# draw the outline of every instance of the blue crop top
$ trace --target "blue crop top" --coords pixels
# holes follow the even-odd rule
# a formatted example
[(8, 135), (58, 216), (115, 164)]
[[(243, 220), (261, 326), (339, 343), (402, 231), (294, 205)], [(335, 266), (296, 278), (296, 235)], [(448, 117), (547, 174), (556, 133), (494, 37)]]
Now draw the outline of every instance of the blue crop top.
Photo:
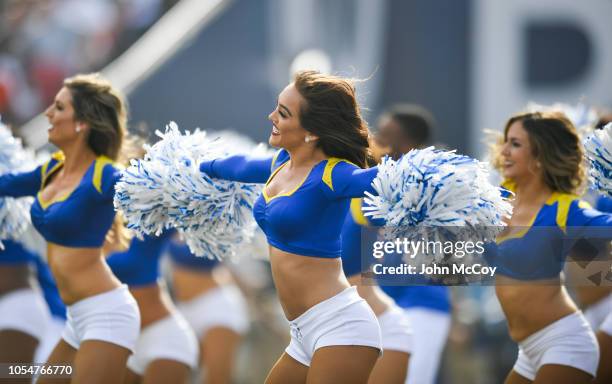
[(531, 224), (523, 230), (505, 237), (498, 237), (496, 247), (488, 246), (485, 256), (491, 265), (498, 266), (497, 273), (520, 280), (550, 279), (558, 277), (564, 266), (565, 259), (577, 241), (583, 239), (610, 241), (612, 237), (612, 215), (600, 212), (591, 208), (587, 203), (582, 201), (575, 195), (554, 192), (533, 218)]
[[(349, 209), (350, 198), (363, 196), (365, 191), (375, 193), (371, 184), (377, 173), (377, 168), (362, 169), (344, 159), (330, 158), (316, 164), (302, 182), (290, 192), (285, 192), (272, 197), (267, 196), (265, 189), (255, 202), (253, 209), (255, 219), (266, 235), (269, 244), (283, 251), (305, 256), (332, 258), (341, 257), (341, 236), (342, 226)], [(200, 170), (212, 177), (247, 183), (263, 183), (267, 186), (276, 174), (289, 160), (289, 153), (284, 149), (277, 152), (274, 157), (259, 159), (238, 155), (201, 163)]]
[(15, 174), (0, 175), (0, 196), (20, 197), (25, 196), (37, 196), (31, 208), (31, 216), (33, 225), (48, 242), (68, 247), (101, 247), (115, 217), (115, 213), (113, 205), (114, 185), (120, 177), (120, 173), (111, 160), (103, 156), (98, 157), (87, 170), (80, 182), (72, 192), (62, 197), (49, 201), (42, 200), (40, 193), (51, 177), (63, 166), (65, 156), (60, 152), (56, 152), (48, 162), (30, 172)]
[(189, 249), (186, 243), (178, 241), (178, 239), (171, 239), (168, 243), (166, 250), (174, 263), (189, 269), (194, 269), (202, 271), (209, 271), (221, 263), (216, 259), (211, 259), (207, 257), (199, 257), (194, 255)]
[(134, 237), (131, 242), (129, 249), (123, 252), (117, 252), (110, 255), (107, 259), (107, 263), (117, 278), (131, 287), (137, 287), (155, 284), (160, 276), (159, 265), (160, 258), (168, 242), (174, 231), (165, 231), (159, 236), (144, 236), (143, 240)]

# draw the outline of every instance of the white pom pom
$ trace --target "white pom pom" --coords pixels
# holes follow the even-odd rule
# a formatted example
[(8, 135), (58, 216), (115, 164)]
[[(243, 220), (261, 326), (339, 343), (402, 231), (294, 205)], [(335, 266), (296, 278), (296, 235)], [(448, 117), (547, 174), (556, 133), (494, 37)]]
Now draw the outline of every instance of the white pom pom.
[(608, 123), (603, 129), (595, 131), (584, 140), (585, 152), (590, 164), (589, 171), (589, 176), (593, 187), (597, 190), (612, 197), (612, 123)]
[[(33, 201), (31, 197), (18, 198), (2, 197), (0, 200), (0, 239), (11, 239), (19, 241), (21, 236), (30, 224), (30, 207)], [(9, 129), (0, 120), (0, 175), (16, 172), (30, 171), (36, 166), (34, 153), (30, 151), (25, 150), (20, 140), (14, 137)]]
[(206, 136), (205, 132), (197, 131), (192, 134), (188, 132), (183, 135), (175, 122), (170, 122), (164, 133), (156, 130), (156, 135), (162, 139), (152, 146), (144, 145), (146, 153), (143, 160), (132, 160), (131, 165), (122, 173), (122, 177), (115, 187), (115, 208), (123, 211), (128, 227), (134, 230), (137, 235), (151, 234), (159, 235), (165, 228), (169, 228), (171, 223), (169, 208), (171, 201), (168, 195), (168, 182), (178, 173), (177, 166), (189, 164), (194, 167), (201, 152), (209, 151), (219, 155), (223, 154)]
[(167, 167), (159, 162), (143, 160), (132, 160), (129, 168), (122, 172), (122, 177), (115, 187), (114, 207), (122, 211), (127, 221), (127, 226), (132, 229), (139, 238), (144, 234), (152, 234), (159, 235), (167, 225), (167, 208), (164, 202), (163, 185), (166, 177)]
[[(504, 227), (503, 217), (511, 215), (512, 205), (502, 197), (500, 189), (488, 183), (488, 173), (485, 164), (474, 159), (451, 152), (440, 151), (430, 147), (422, 150), (412, 150), (396, 161), (386, 157), (378, 167), (378, 174), (373, 183), (378, 196), (367, 193), (363, 210), (366, 216), (384, 220), (386, 224), (383, 234), (387, 239), (396, 238), (406, 238), (412, 241), (473, 241), (491, 241)], [(444, 254), (434, 254), (426, 260), (419, 258), (419, 263), (440, 263), (445, 256)], [(459, 261), (464, 264), (470, 264), (468, 257), (464, 257)]]
[(208, 138), (205, 132), (197, 130), (192, 133), (181, 134), (176, 124), (171, 122), (164, 133), (156, 132), (162, 139), (153, 146), (145, 146), (146, 154), (144, 160), (136, 161), (123, 173), (123, 177), (116, 187), (115, 206), (123, 211), (128, 223), (128, 227), (141, 234), (158, 234), (165, 228), (173, 227), (177, 229), (195, 255), (220, 258), (231, 257), (235, 252), (236, 247), (251, 236), (255, 225), (251, 211), (254, 202), (260, 192), (260, 186), (220, 180), (213, 180), (199, 171), (199, 163), (203, 160), (209, 160), (221, 157), (228, 153), (229, 144), (224, 146), (220, 140)]
[(213, 255), (218, 258), (233, 257), (236, 247), (241, 243), (248, 240), (252, 235), (255, 224), (252, 214), (252, 208), (255, 200), (261, 192), (261, 186), (254, 184), (246, 184), (222, 180), (214, 180), (199, 171), (198, 162), (175, 164), (174, 171), (167, 180), (165, 191), (169, 217), (169, 224), (179, 230), (184, 237), (192, 252), (198, 256), (208, 256)]

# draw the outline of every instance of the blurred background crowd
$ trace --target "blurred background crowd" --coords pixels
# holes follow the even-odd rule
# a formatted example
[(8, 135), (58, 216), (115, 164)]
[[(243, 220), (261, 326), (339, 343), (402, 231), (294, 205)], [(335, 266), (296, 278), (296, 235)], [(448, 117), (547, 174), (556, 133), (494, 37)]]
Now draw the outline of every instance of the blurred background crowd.
[(100, 70), (132, 44), (166, 11), (178, 0), (3, 0), (0, 4), (0, 112), (5, 122), (20, 125), (35, 116), (49, 104), (59, 88), (64, 78), (75, 73)]

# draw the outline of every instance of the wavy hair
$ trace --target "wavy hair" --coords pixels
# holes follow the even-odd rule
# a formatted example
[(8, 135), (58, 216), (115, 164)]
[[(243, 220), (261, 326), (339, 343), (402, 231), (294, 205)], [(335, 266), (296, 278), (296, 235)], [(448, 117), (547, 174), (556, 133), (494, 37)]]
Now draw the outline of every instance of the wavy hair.
[(335, 76), (322, 74), (316, 71), (299, 71), (294, 78), (294, 84), (297, 90), (304, 99), (300, 109), (300, 123), (304, 129), (319, 137), (317, 144), (326, 155), (348, 160), (363, 168), (367, 167), (371, 156), (369, 149), (369, 134), (368, 125), (362, 117), (360, 107), (357, 101), (354, 80)]
[(502, 143), (506, 142), (509, 129), (515, 122), (520, 122), (527, 133), (532, 149), (532, 154), (541, 164), (543, 171), (543, 179), (546, 185), (554, 191), (573, 194), (579, 193), (584, 185), (586, 175), (583, 157), (583, 149), (579, 135), (573, 123), (562, 112), (531, 112), (527, 113), (520, 113), (511, 117), (505, 125), (503, 136), (503, 142), (498, 142), (493, 148), (493, 164), (497, 169), (501, 169), (501, 159)]

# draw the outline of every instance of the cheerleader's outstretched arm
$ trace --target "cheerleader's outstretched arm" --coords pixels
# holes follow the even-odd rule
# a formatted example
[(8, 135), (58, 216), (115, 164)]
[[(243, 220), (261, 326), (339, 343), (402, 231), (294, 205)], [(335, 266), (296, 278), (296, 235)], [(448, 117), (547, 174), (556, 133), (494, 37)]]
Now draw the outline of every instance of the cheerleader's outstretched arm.
[(224, 158), (220, 158), (208, 161), (203, 161), (199, 167), (201, 172), (206, 174), (211, 177), (221, 179), (246, 183), (265, 183), (270, 176), (274, 157), (257, 158), (247, 155), (233, 155)]
[(0, 196), (15, 197), (34, 196), (41, 189), (41, 167), (39, 167), (30, 172), (20, 173), (11, 173), (0, 176)]

